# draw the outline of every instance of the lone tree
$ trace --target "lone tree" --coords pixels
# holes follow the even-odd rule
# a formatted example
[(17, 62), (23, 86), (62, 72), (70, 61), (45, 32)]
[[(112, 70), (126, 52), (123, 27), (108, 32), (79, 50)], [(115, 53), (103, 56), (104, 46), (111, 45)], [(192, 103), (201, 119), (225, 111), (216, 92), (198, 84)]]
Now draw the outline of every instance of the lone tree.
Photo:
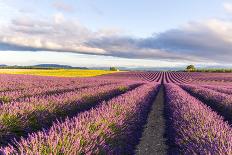
[(196, 69), (194, 65), (190, 65), (186, 67), (186, 70), (190, 72), (197, 70)]
[(115, 67), (110, 67), (110, 71), (117, 71), (119, 70)]

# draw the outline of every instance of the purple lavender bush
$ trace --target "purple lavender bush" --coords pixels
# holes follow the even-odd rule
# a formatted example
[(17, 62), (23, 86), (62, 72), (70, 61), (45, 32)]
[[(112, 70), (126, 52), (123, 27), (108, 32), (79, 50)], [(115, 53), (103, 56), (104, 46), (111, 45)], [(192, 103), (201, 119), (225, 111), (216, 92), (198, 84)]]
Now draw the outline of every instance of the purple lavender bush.
[(13, 102), (10, 104), (5, 104), (0, 107), (0, 144), (4, 145), (14, 138), (19, 138), (20, 136), (24, 136), (28, 133), (39, 130), (43, 127), (49, 127), (52, 123), (52, 122), (58, 118), (62, 118), (73, 115), (80, 111), (86, 110), (98, 104), (98, 102), (114, 96), (123, 93), (132, 88), (137, 87), (138, 83), (129, 83), (121, 85), (117, 84), (108, 85), (104, 86), (97, 86), (89, 88), (81, 89), (77, 91), (74, 91), (56, 95), (46, 96), (32, 97), (22, 102)]
[(131, 153), (134, 144), (135, 136), (134, 135), (139, 127), (141, 129), (141, 122), (144, 112), (147, 112), (153, 98), (158, 89), (158, 85), (145, 84), (135, 89), (101, 104), (96, 108), (82, 113), (71, 119), (67, 119), (63, 122), (58, 122), (51, 127), (48, 131), (43, 131), (31, 134), (27, 139), (22, 139), (14, 144), (0, 149), (3, 154), (73, 154), (126, 154)]
[(228, 120), (231, 122), (232, 120), (232, 95), (230, 95), (212, 90), (207, 88), (202, 87), (195, 85), (184, 85), (180, 86), (182, 87), (189, 92), (195, 96), (200, 98), (204, 100), (208, 105), (212, 107), (222, 115)]
[(224, 122), (222, 117), (218, 115), (214, 112), (208, 107), (198, 100), (186, 92), (178, 86), (174, 84), (165, 84), (167, 105), (170, 113), (169, 117), (174, 134), (174, 142), (178, 147), (180, 151), (180, 154), (219, 154), (228, 155), (232, 154), (232, 129), (227, 122)]

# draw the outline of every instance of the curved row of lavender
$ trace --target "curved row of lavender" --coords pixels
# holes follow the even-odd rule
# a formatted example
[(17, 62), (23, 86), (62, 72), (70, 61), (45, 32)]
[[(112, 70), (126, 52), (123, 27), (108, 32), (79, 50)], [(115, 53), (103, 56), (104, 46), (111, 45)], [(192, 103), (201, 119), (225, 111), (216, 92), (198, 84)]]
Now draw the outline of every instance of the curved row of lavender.
[(188, 83), (192, 82), (191, 75), (190, 73), (186, 73), (172, 72), (164, 72), (163, 75), (163, 83), (172, 83), (181, 84)]
[(75, 91), (59, 94), (42, 97), (32, 97), (22, 102), (13, 102), (10, 104), (5, 104), (0, 107), (0, 144), (6, 144), (10, 139), (17, 138), (20, 136), (24, 136), (28, 133), (39, 130), (43, 127), (48, 127), (52, 122), (58, 118), (63, 118), (75, 114), (79, 111), (85, 110), (97, 104), (98, 102), (120, 94), (139, 85), (139, 83), (131, 82), (126, 82), (123, 84), (114, 84), (102, 86), (97, 86), (89, 88), (86, 88)]
[[(65, 85), (61, 87), (51, 85), (47, 85), (47, 87), (39, 88), (41, 87), (26, 88), (26, 89), (10, 91), (5, 91), (0, 93), (0, 102), (2, 103), (0, 106), (6, 104), (11, 104), (11, 102), (28, 100), (29, 98), (34, 97), (42, 97), (46, 96), (62, 94), (62, 93), (71, 92), (79, 89), (88, 88), (96, 86), (103, 86), (109, 84), (115, 84), (118, 82), (104, 81), (86, 81), (86, 82), (69, 85)], [(120, 82), (117, 83), (120, 84)]]
[(215, 73), (204, 73), (184, 72), (152, 72), (138, 71), (135, 71), (131, 72), (122, 72), (104, 75), (98, 77), (100, 78), (104, 77), (110, 79), (116, 79), (114, 78), (120, 79), (124, 79), (139, 80), (151, 82), (161, 82), (166, 83), (185, 84), (204, 84), (213, 85), (228, 86), (228, 85), (232, 87), (231, 80), (232, 82), (232, 74), (224, 73), (219, 73), (221, 74)]
[(230, 95), (232, 95), (232, 87), (231, 86), (227, 86), (226, 88), (226, 86), (214, 85), (203, 85), (203, 87), (214, 90), (218, 92), (224, 93)]
[(216, 74), (218, 73), (205, 73), (179, 72), (162, 72), (163, 76), (163, 82), (166, 83), (185, 84), (189, 84), (212, 85), (228, 86), (232, 87), (232, 74), (224, 73)]
[(227, 118), (228, 120), (232, 121), (232, 95), (230, 95), (223, 93), (219, 92), (206, 88), (195, 85), (182, 85), (181, 87), (183, 88), (192, 94), (204, 100), (208, 105), (213, 107), (214, 108), (221, 114)]
[(112, 79), (120, 79), (135, 80), (151, 82), (156, 82), (161, 83), (163, 74), (163, 72), (152, 72), (138, 71), (134, 71), (132, 72), (120, 72), (118, 73), (108, 74), (100, 76), (98, 77), (100, 78), (105, 77), (103, 78)]
[(145, 84), (137, 88), (113, 99), (103, 103), (98, 107), (89, 111), (82, 113), (76, 117), (69, 119), (62, 123), (55, 123), (48, 131), (44, 131), (32, 134), (26, 139), (22, 139), (14, 145), (17, 147), (9, 146), (1, 149), (3, 154), (74, 154), (125, 154), (132, 153), (134, 144), (137, 138), (136, 131), (141, 128), (141, 124), (144, 120), (144, 114), (147, 113), (153, 98), (158, 89), (159, 84)]
[(42, 95), (47, 95), (61, 93), (66, 92), (85, 87), (90, 87), (95, 85), (102, 84), (102, 85), (107, 84), (120, 83), (120, 81), (116, 82), (111, 80), (88, 79), (73, 79), (65, 78), (67, 79), (62, 78), (58, 78), (50, 79), (51, 78), (50, 76), (47, 80), (43, 78), (39, 77), (30, 79), (29, 75), (27, 78), (19, 76), (18, 78), (20, 82), (18, 83), (25, 83), (23, 84), (25, 85), (20, 88), (16, 85), (13, 87), (11, 87), (11, 90), (3, 91), (0, 92), (0, 102), (5, 103), (7, 103), (13, 100), (31, 97), (31, 96)]
[(165, 84), (167, 104), (169, 112), (169, 118), (171, 122), (174, 137), (174, 141), (180, 151), (180, 154), (219, 154), (228, 155), (232, 154), (232, 129), (227, 122), (224, 122), (222, 117), (218, 115), (214, 112), (208, 107), (198, 100), (187, 93), (182, 89), (178, 86), (174, 84)]
[(52, 87), (56, 86), (56, 87), (73, 84), (83, 81), (83, 79), (66, 78), (48, 77), (37, 76), (23, 75), (8, 75), (0, 74), (0, 92), (4, 91), (8, 91), (17, 89), (22, 90), (20, 89), (25, 89), (33, 87), (39, 88), (48, 86), (52, 86)]

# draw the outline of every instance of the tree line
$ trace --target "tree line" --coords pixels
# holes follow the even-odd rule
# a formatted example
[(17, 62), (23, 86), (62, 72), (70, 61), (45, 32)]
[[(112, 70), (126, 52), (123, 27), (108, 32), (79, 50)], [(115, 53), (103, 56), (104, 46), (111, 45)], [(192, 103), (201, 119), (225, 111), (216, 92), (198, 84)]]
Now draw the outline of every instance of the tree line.
[(216, 69), (218, 68), (206, 69), (198, 69), (193, 65), (188, 65), (185, 70), (185, 71), (190, 72), (211, 72), (226, 73), (231, 73), (232, 71), (232, 69), (226, 69), (220, 68)]

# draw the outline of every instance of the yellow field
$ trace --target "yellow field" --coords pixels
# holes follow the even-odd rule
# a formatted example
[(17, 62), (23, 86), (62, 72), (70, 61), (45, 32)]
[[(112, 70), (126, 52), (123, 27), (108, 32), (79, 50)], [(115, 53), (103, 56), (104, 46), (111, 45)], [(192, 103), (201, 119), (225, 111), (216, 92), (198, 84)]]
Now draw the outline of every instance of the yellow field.
[(31, 69), (0, 69), (0, 74), (17, 74), (32, 75), (49, 76), (66, 77), (89, 77), (101, 75), (112, 73), (116, 72), (116, 71), (98, 70), (89, 70), (71, 69), (59, 69), (55, 70)]

